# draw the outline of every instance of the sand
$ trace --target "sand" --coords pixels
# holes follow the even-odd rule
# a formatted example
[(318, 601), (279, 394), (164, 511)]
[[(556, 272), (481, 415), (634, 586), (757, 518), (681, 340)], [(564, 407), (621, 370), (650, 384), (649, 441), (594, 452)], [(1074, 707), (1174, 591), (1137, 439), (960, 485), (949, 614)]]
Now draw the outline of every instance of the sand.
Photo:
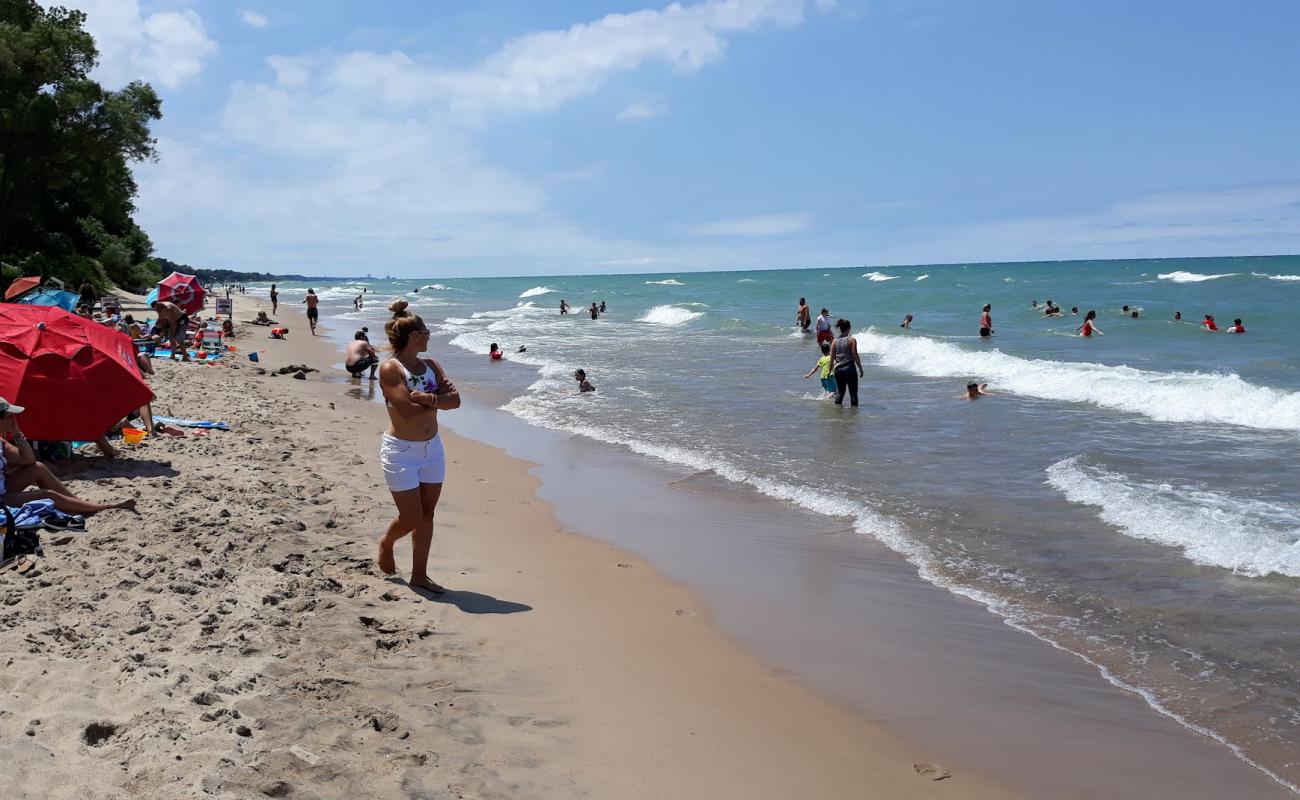
[[(240, 352), (216, 365), (157, 363), (155, 413), (228, 421), (233, 430), (183, 438), (153, 437), (115, 461), (84, 457), (56, 468), (76, 493), (97, 501), (137, 495), (141, 513), (106, 512), (91, 519), (86, 533), (44, 535), (47, 556), (34, 574), (0, 573), (0, 798), (288, 797), (293, 798), (993, 798), (1013, 794), (970, 768), (923, 751), (775, 674), (715, 629), (696, 598), (623, 550), (567, 532), (537, 495), (529, 465), (479, 443), (445, 433), (450, 470), (436, 524), (431, 575), (453, 591), (434, 600), (405, 585), (410, 551), (398, 547), (399, 576), (385, 577), (373, 565), (376, 540), (393, 512), (375, 457), (386, 414), (378, 404), (353, 398), (337, 367), (343, 356), (325, 337), (310, 337), (299, 306), (277, 316), (292, 329), (288, 341), (268, 341), (265, 329), (241, 324)], [(265, 372), (293, 362), (317, 367), (304, 381)], [(262, 305), (236, 296), (236, 318), (249, 320)], [(248, 349), (263, 351), (260, 366), (246, 361)]]

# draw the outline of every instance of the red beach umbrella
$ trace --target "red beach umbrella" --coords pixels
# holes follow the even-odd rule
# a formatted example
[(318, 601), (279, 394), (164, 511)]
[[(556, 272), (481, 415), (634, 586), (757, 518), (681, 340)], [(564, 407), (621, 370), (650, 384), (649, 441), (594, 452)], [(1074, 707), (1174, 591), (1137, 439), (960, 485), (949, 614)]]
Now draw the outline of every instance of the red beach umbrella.
[(195, 276), (174, 272), (158, 283), (158, 300), (173, 302), (187, 313), (195, 313), (204, 307), (206, 293)]
[(40, 286), (42, 279), (38, 276), (29, 276), (15, 279), (6, 289), (4, 295), (4, 300), (10, 300), (17, 296)]
[(19, 421), (24, 434), (36, 440), (91, 441), (103, 435), (111, 426), (133, 410), (151, 401), (152, 393), (139, 372), (132, 340), (126, 335), (56, 307), (0, 304), (0, 395), (17, 405), (26, 407)]

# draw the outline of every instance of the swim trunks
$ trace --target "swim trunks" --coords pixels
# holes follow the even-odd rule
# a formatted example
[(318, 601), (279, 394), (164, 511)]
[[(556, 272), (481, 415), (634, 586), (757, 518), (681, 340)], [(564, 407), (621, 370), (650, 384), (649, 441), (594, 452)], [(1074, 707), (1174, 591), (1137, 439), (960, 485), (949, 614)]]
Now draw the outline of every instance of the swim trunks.
[(982, 337), (989, 337), (991, 334), (991, 330), (986, 327), (981, 327), (979, 334)]
[(381, 438), (380, 461), (389, 491), (400, 492), (418, 488), (422, 484), (442, 484), (445, 478), (446, 465), (444, 448), (439, 434), (426, 441), (403, 440), (386, 433)]
[(824, 390), (831, 393), (835, 393), (837, 390), (837, 385), (835, 377), (833, 375), (819, 379)]
[(830, 330), (825, 330), (816, 332), (816, 343), (819, 345), (825, 342), (833, 342), (834, 337)]
[(347, 371), (354, 376), (359, 375), (369, 368), (378, 364), (378, 358), (374, 356), (366, 356), (352, 364), (346, 366)]
[(314, 321), (318, 319), (318, 309), (314, 307), (309, 307), (307, 310), (307, 315), (308, 319)]

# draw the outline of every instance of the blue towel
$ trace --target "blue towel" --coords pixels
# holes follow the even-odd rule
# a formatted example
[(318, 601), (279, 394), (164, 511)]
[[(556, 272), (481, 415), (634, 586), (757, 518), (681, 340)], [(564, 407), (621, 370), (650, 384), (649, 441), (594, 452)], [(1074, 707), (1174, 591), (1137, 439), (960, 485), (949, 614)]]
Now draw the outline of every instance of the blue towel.
[(230, 423), (189, 419), (174, 418), (155, 415), (153, 418), (155, 422), (174, 425), (181, 427), (226, 430), (230, 430)]
[(54, 508), (54, 500), (36, 500), (26, 503), (20, 507), (9, 507), (9, 511), (13, 517), (15, 529), (32, 529), (44, 527), (48, 521), (60, 525), (65, 526), (75, 518)]

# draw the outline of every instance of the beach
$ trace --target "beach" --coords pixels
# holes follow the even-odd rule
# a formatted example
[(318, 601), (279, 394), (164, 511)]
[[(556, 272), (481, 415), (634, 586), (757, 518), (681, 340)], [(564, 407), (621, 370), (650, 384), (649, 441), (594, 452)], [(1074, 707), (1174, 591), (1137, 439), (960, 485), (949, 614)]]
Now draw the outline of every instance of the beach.
[[(1017, 793), (972, 765), (943, 759), (776, 673), (711, 625), (706, 608), (690, 593), (619, 547), (570, 533), (538, 497), (528, 464), (460, 436), (448, 435), (449, 477), (438, 516), (431, 573), (453, 591), (432, 601), (374, 568), (375, 542), (393, 511), (375, 462), (383, 407), (351, 399), (331, 368), (342, 356), (330, 338), (309, 336), (302, 313), (280, 307), (289, 340), (269, 341), (263, 328), (241, 324), (240, 350), (215, 365), (157, 363), (155, 413), (230, 422), (231, 430), (150, 439), (115, 461), (84, 457), (60, 472), (74, 491), (92, 500), (130, 493), (139, 497), (140, 517), (113, 510), (90, 519), (86, 533), (45, 534), (46, 556), (31, 576), (0, 575), (0, 593), (8, 613), (0, 633), (0, 750), (4, 756), (3, 795), (16, 798), (329, 797), (1017, 797)], [(290, 364), (321, 368), (303, 380), (257, 373)], [(235, 317), (248, 320), (264, 304), (239, 296)], [(398, 565), (405, 573), (410, 555), (399, 545)], [(258, 366), (243, 356), (261, 350)]]

